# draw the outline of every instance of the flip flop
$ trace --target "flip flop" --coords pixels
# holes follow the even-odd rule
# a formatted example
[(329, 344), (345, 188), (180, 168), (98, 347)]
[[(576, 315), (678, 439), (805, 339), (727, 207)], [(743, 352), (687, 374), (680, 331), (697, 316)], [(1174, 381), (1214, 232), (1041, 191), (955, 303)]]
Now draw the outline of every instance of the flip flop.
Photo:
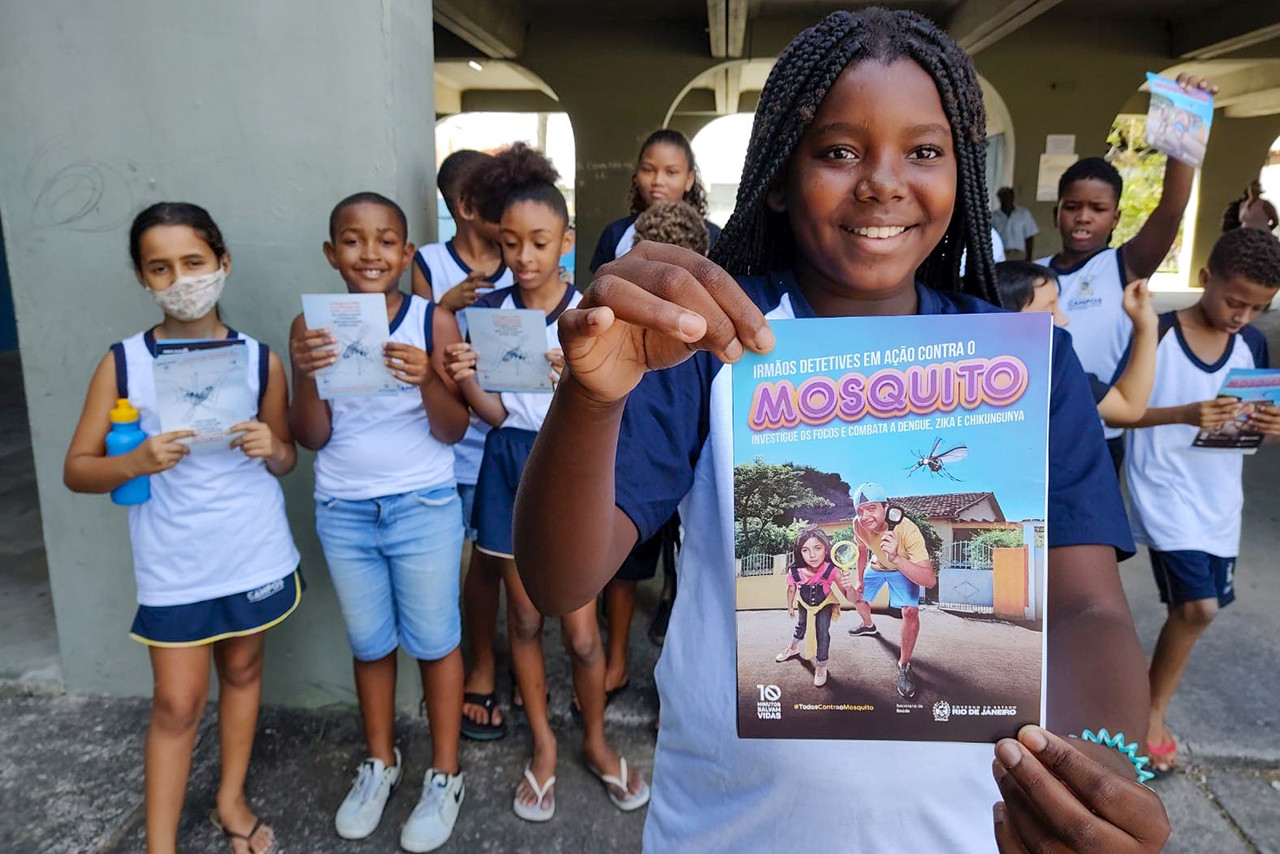
[[(1178, 768), (1177, 755), (1178, 749), (1176, 741), (1171, 737), (1166, 741), (1158, 744), (1148, 741), (1146, 747), (1151, 763), (1147, 769), (1157, 779), (1167, 776), (1175, 772)], [(1162, 763), (1166, 767), (1159, 767)]]
[(278, 841), (274, 837), (270, 846), (262, 851), (255, 851), (251, 839), (264, 825), (263, 818), (258, 818), (248, 834), (241, 834), (230, 830), (225, 827), (218, 816), (216, 808), (209, 813), (210, 822), (226, 837), (229, 846), (234, 853), (234, 840), (243, 840), (250, 854), (280, 854), (281, 850), (278, 845)]
[[(523, 777), (538, 800), (533, 806), (522, 804), (518, 794), (513, 799), (513, 810), (518, 817), (531, 822), (547, 822), (555, 815), (555, 806), (554, 793), (550, 791), (556, 782), (556, 775), (552, 775), (540, 786), (531, 770), (531, 763), (527, 761), (523, 773)], [(545, 805), (548, 794), (553, 795), (549, 806)]]
[[(647, 782), (643, 783), (643, 787), (639, 792), (630, 793), (628, 782), (629, 778), (627, 762), (624, 757), (620, 757), (620, 772), (619, 776), (605, 774), (599, 769), (589, 763), (587, 765), (588, 769), (605, 784), (606, 792), (610, 800), (620, 811), (629, 812), (636, 810), (644, 806), (649, 802), (651, 794), (650, 788)], [(620, 798), (614, 792), (614, 786), (628, 794), (626, 798)]]
[(493, 723), (494, 712), (497, 708), (497, 699), (496, 692), (491, 691), (486, 694), (470, 692), (464, 693), (464, 703), (483, 707), (489, 718), (489, 723), (476, 722), (464, 713), (461, 722), (461, 734), (469, 739), (477, 741), (493, 741), (503, 738), (507, 732), (507, 728), (505, 719), (499, 723)]

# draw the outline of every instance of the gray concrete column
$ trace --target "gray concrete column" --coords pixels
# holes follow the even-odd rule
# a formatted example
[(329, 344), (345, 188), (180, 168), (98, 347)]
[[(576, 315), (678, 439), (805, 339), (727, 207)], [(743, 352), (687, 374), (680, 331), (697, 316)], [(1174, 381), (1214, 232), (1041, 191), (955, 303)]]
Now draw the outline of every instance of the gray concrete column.
[[(329, 210), (339, 197), (371, 189), (395, 196), (410, 214), (412, 235), (423, 240), (434, 235), (432, 41), (431, 3), (414, 0), (184, 3), (143, 0), (103, 4), (48, 0), (7, 5), (0, 40), (0, 205), (18, 323), (42, 514), (66, 686), (78, 690), (147, 695), (152, 684), (145, 649), (127, 638), (135, 594), (125, 512), (103, 496), (72, 495), (61, 483), (62, 461), (92, 370), (109, 345), (159, 320), (158, 312), (134, 279), (126, 247), (126, 231), (135, 212), (157, 200), (182, 200), (205, 205), (224, 231), (235, 264), (222, 304), (227, 321), (285, 354), (288, 323), (300, 309), (299, 294), (343, 287), (321, 255)], [(283, 484), (310, 588), (299, 612), (270, 634), (265, 682), (267, 701), (316, 704), (353, 697), (348, 647), (314, 531), (310, 455)], [(406, 673), (404, 697), (410, 698), (416, 678)]]
[(650, 132), (661, 127), (668, 109), (686, 84), (715, 62), (707, 55), (705, 31), (693, 26), (675, 28), (658, 24), (638, 23), (620, 27), (613, 24), (573, 23), (540, 29), (536, 23), (528, 34), (520, 61), (551, 85), (572, 122), (576, 151), (576, 220), (578, 240), (576, 280), (582, 288), (591, 280), (589, 261), (600, 233), (606, 224), (627, 214), (626, 197), (639, 146)]
[(1227, 204), (1242, 195), (1247, 184), (1258, 176), (1272, 144), (1280, 135), (1280, 115), (1243, 119), (1226, 118), (1219, 109), (1215, 115), (1200, 179), (1199, 207), (1192, 242), (1190, 285), (1198, 285), (1198, 275), (1221, 231), (1222, 216)]

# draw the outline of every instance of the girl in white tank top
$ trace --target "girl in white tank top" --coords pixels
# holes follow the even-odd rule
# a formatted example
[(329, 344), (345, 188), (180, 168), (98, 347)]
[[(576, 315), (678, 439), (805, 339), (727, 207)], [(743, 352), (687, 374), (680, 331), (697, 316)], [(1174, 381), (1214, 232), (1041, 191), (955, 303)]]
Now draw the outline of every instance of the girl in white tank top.
[[(267, 347), (223, 324), (215, 305), (232, 262), (216, 225), (204, 209), (185, 203), (157, 203), (137, 215), (130, 233), (130, 249), (137, 278), (165, 313), (162, 323), (113, 346), (98, 366), (66, 458), (64, 480), (76, 492), (106, 493), (137, 477), (149, 477), (150, 499), (128, 509), (139, 605), (130, 636), (149, 646), (156, 689), (146, 748), (146, 798), (149, 850), (176, 850), (178, 825), (196, 732), (207, 697), (211, 657), (216, 663), (219, 680), (219, 717), (225, 729), (232, 720), (239, 731), (222, 745), (223, 779), (213, 817), (231, 839), (260, 854), (277, 849), (273, 831), (247, 807), (243, 789), (259, 709), (264, 631), (292, 614), (302, 593), (297, 554), (285, 516), (283, 496), (276, 479), (293, 469), (297, 455), (288, 428), (287, 388), (282, 363)], [(156, 354), (180, 341), (243, 347), (243, 357), (217, 382), (226, 383), (227, 395), (250, 401), (243, 419), (203, 451), (191, 453), (192, 429), (162, 431), (154, 369)], [(109, 414), (118, 399), (127, 399), (148, 438), (128, 453), (106, 456)]]

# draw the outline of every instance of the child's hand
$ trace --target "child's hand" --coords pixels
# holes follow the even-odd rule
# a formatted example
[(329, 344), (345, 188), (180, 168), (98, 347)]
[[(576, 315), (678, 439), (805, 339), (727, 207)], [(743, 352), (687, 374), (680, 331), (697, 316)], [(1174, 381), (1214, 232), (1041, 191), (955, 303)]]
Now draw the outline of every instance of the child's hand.
[(551, 371), (549, 375), (554, 385), (558, 384), (564, 369), (564, 351), (560, 348), (554, 348), (546, 352), (545, 356), (551, 366)]
[(476, 352), (469, 343), (464, 342), (447, 345), (445, 352), (445, 367), (454, 382), (460, 383), (476, 374), (475, 368), (477, 359)]
[(130, 453), (139, 466), (140, 470), (137, 476), (157, 474), (172, 468), (191, 451), (189, 446), (179, 443), (179, 439), (194, 437), (195, 432), (191, 430), (179, 430), (160, 434), (148, 438)]
[(601, 267), (578, 308), (564, 312), (559, 321), (559, 337), (572, 375), (588, 394), (601, 402), (614, 403), (626, 397), (647, 371), (671, 367), (685, 361), (694, 350), (708, 350), (726, 362), (737, 361), (747, 346), (759, 353), (771, 350), (775, 340), (762, 314), (727, 272), (694, 251), (671, 245), (643, 241), (621, 258)]
[(408, 344), (389, 341), (384, 348), (385, 363), (397, 380), (413, 386), (421, 386), (429, 380), (432, 372), (429, 359), (425, 351)]
[(466, 278), (442, 295), (439, 302), (439, 306), (455, 314), (459, 311), (472, 305), (478, 297), (478, 289), (493, 286), (482, 272), (472, 271)]
[(1273, 405), (1256, 405), (1249, 419), (1248, 428), (1255, 432), (1270, 436), (1280, 436), (1280, 407)]
[(1188, 91), (1199, 89), (1216, 96), (1219, 91), (1219, 87), (1211, 83), (1208, 79), (1185, 73), (1177, 75), (1176, 81), (1180, 87)]
[(303, 328), (301, 332), (290, 339), (290, 355), (294, 367), (308, 379), (313, 379), (318, 371), (335, 363), (337, 359), (336, 338), (326, 329), (318, 329), (312, 330)]
[(791, 620), (796, 619), (797, 615), (797, 609), (793, 599), (788, 603), (788, 614)]
[(1203, 430), (1212, 430), (1234, 419), (1239, 402), (1236, 398), (1221, 397), (1195, 403), (1187, 404), (1184, 408), (1183, 422)]
[(1150, 332), (1155, 331), (1158, 325), (1158, 316), (1155, 311), (1152, 302), (1147, 279), (1135, 279), (1126, 286), (1123, 293), (1123, 309), (1134, 325), (1135, 329)]
[(1161, 799), (1149, 789), (1100, 765), (1067, 741), (1038, 727), (1028, 726), (1019, 731), (1018, 740), (1004, 739), (997, 746), (993, 771), (1005, 800), (995, 805), (995, 836), (1000, 854), (1020, 854), (1043, 851), (1077, 852), (1081, 854), (1136, 854), (1161, 851), (1171, 829)]
[(242, 434), (230, 443), (231, 449), (240, 448), (247, 457), (254, 458), (269, 458), (276, 455), (278, 448), (278, 444), (275, 436), (270, 427), (264, 422), (256, 420), (251, 420), (237, 424), (230, 428), (230, 432)]

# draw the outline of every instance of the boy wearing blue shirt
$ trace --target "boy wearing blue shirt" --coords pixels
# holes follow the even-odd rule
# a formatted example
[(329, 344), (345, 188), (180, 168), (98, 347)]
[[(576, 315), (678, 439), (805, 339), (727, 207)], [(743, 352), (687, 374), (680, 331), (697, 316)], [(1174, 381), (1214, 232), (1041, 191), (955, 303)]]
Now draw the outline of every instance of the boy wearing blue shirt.
[[(1193, 448), (1198, 430), (1216, 427), (1236, 418), (1239, 401), (1217, 396), (1229, 370), (1270, 367), (1266, 338), (1249, 322), (1269, 306), (1280, 287), (1280, 240), (1260, 229), (1239, 229), (1225, 233), (1217, 242), (1199, 279), (1205, 291), (1196, 305), (1161, 316), (1155, 380), (1147, 412), (1129, 435), (1126, 473), (1130, 487), (1133, 531), (1137, 542), (1147, 545), (1161, 599), (1169, 608), (1150, 666), (1151, 696), (1148, 748), (1155, 770), (1166, 773), (1176, 767), (1176, 745), (1164, 718), (1191, 652), (1192, 646), (1220, 609), (1234, 601), (1233, 577), (1239, 546), (1243, 503), (1241, 454)], [(1280, 408), (1256, 404), (1248, 425), (1272, 442), (1280, 432)]]

